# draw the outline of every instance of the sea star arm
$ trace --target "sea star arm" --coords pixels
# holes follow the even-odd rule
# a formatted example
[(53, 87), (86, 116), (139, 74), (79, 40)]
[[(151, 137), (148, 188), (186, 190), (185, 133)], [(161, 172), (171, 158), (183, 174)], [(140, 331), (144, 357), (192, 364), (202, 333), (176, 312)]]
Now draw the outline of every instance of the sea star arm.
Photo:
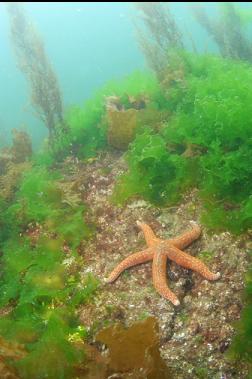
[(198, 259), (186, 253), (175, 247), (171, 246), (167, 246), (166, 250), (165, 248), (165, 253), (167, 257), (173, 261), (174, 261), (179, 265), (185, 268), (187, 268), (197, 272), (205, 278), (209, 280), (215, 280), (219, 279), (220, 275), (219, 271), (216, 275), (215, 273), (211, 272), (205, 264)]
[(156, 243), (162, 241), (158, 238), (157, 238), (152, 230), (147, 224), (137, 221), (137, 224), (139, 227), (143, 232), (146, 242), (149, 247), (152, 246)]
[(195, 225), (191, 230), (187, 232), (176, 238), (169, 240), (170, 243), (179, 249), (183, 250), (186, 247), (191, 244), (194, 240), (198, 239), (201, 233), (201, 228), (197, 225)]
[(151, 260), (153, 259), (153, 251), (150, 247), (148, 249), (132, 254), (125, 259), (118, 265), (114, 269), (109, 276), (105, 282), (110, 283), (116, 280), (121, 273), (128, 268)]
[(164, 254), (163, 249), (165, 249), (161, 246), (159, 246), (153, 258), (152, 273), (154, 286), (159, 294), (172, 302), (176, 306), (180, 304), (179, 300), (178, 299), (174, 293), (168, 288), (166, 277), (166, 268), (167, 256)]

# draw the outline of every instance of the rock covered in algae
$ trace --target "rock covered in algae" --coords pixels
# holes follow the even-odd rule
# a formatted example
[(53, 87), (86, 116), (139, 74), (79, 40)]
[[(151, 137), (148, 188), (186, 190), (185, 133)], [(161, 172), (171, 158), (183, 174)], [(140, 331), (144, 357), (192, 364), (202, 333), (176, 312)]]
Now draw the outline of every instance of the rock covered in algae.
[(13, 196), (18, 183), (21, 177), (25, 170), (26, 170), (30, 167), (30, 163), (28, 162), (18, 163), (17, 164), (11, 162), (7, 165), (5, 174), (3, 175), (2, 176), (0, 172), (0, 189), (1, 197), (5, 200), (9, 201), (12, 197)]
[(130, 142), (134, 140), (136, 134), (137, 128), (142, 126), (152, 128), (153, 130), (157, 130), (161, 127), (163, 122), (167, 119), (169, 115), (165, 112), (159, 112), (154, 109), (129, 109), (125, 110), (107, 110), (108, 128), (108, 141), (109, 145), (118, 149), (122, 150), (126, 150)]
[(16, 129), (12, 129), (12, 146), (11, 151), (13, 158), (13, 162), (18, 163), (22, 163), (24, 162), (31, 157), (32, 153), (32, 145), (31, 138), (27, 132), (20, 130)]
[(138, 122), (138, 115), (141, 111), (145, 109), (146, 105), (146, 100), (144, 96), (137, 98), (130, 96), (126, 95), (122, 97), (118, 96), (108, 96), (105, 101), (106, 111), (107, 111), (108, 131), (108, 144), (118, 149), (125, 150), (128, 146), (128, 145), (134, 138)]
[(137, 125), (137, 115), (138, 111), (135, 109), (129, 109), (125, 111), (109, 110), (107, 114), (108, 120), (108, 144), (116, 148), (124, 150), (133, 139), (135, 134), (135, 132)]
[(165, 119), (166, 121), (168, 116), (167, 112), (160, 112), (159, 110), (148, 107), (147, 105), (149, 101), (144, 95), (138, 95), (137, 97), (126, 95), (124, 96), (108, 96), (105, 101), (106, 113), (107, 113), (108, 133), (108, 141), (109, 145), (120, 150), (126, 150), (130, 142), (132, 142), (136, 134), (137, 127), (150, 127), (157, 130)]
[(0, 152), (0, 176), (6, 173), (8, 164), (10, 163), (12, 159), (12, 155), (9, 153), (8, 149), (2, 149)]
[(32, 154), (32, 143), (29, 134), (24, 131), (13, 129), (12, 132), (12, 146), (3, 148), (0, 151), (0, 176), (5, 175), (9, 171), (10, 167), (12, 168), (16, 165), (24, 163), (28, 161)]
[(14, 369), (7, 364), (7, 362), (9, 359), (13, 360), (17, 360), (26, 356), (26, 352), (23, 346), (17, 343), (12, 343), (5, 340), (0, 336), (0, 378), (5, 379), (19, 379)]

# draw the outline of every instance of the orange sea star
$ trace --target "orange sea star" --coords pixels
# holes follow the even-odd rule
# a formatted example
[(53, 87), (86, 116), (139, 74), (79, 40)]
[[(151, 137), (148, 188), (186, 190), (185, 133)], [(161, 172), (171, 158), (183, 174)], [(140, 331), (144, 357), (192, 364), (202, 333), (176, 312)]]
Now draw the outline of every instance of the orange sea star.
[(106, 281), (106, 282), (110, 283), (116, 280), (123, 271), (128, 268), (145, 262), (153, 260), (152, 269), (153, 282), (154, 286), (159, 293), (175, 305), (181, 304), (175, 294), (168, 288), (166, 278), (166, 268), (167, 258), (186, 268), (197, 272), (205, 278), (209, 280), (217, 280), (220, 276), (219, 272), (215, 274), (210, 271), (207, 266), (198, 259), (182, 251), (185, 247), (189, 245), (200, 236), (201, 232), (200, 227), (196, 225), (189, 231), (176, 238), (167, 240), (163, 240), (155, 236), (155, 235), (151, 228), (146, 223), (136, 222), (143, 232), (148, 248), (142, 251), (132, 254), (122, 261), (111, 273)]

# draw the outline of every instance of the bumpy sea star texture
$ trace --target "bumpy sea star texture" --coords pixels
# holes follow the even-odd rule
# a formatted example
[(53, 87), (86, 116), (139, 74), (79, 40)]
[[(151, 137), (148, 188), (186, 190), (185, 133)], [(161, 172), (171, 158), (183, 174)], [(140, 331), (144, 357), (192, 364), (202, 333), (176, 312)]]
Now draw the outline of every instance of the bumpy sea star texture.
[(152, 260), (152, 274), (154, 286), (159, 294), (169, 300), (175, 305), (179, 305), (180, 302), (176, 295), (168, 288), (166, 275), (167, 258), (175, 262), (179, 265), (197, 272), (205, 278), (211, 281), (219, 279), (221, 273), (212, 273), (205, 264), (198, 259), (182, 251), (185, 248), (195, 240), (199, 238), (201, 231), (200, 227), (196, 225), (189, 231), (176, 238), (167, 240), (164, 240), (157, 238), (151, 228), (146, 223), (136, 222), (143, 232), (148, 248), (142, 251), (134, 253), (122, 261), (111, 273), (106, 281), (110, 283), (116, 280), (121, 273), (128, 268)]

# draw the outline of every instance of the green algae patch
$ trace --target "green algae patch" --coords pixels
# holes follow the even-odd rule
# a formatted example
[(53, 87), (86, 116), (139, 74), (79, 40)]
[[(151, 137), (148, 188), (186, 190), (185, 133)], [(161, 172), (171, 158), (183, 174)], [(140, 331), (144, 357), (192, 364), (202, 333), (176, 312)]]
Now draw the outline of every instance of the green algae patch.
[(238, 234), (247, 230), (252, 227), (252, 209), (251, 188), (252, 172), (251, 149), (252, 91), (249, 85), (252, 79), (252, 70), (250, 65), (209, 55), (197, 56), (183, 52), (182, 56), (184, 79), (171, 86), (165, 107), (172, 112), (158, 131), (145, 129), (139, 132), (134, 140), (130, 145), (126, 157), (128, 165), (128, 171), (119, 178), (114, 193), (114, 200), (120, 204), (133, 197), (141, 197), (157, 205), (168, 205), (180, 199), (182, 194), (190, 188), (198, 187), (204, 208), (202, 220), (209, 229), (218, 230), (229, 230), (233, 233)]
[(127, 328), (119, 324), (114, 325), (100, 331), (96, 336), (96, 340), (106, 345), (109, 350), (109, 359), (108, 363), (109, 367), (110, 375), (116, 372), (124, 373), (129, 372), (133, 372), (133, 378), (162, 379), (171, 379), (172, 375), (171, 372), (161, 357), (159, 350), (159, 342), (157, 321), (152, 317), (148, 317), (145, 321), (138, 322)]
[(198, 258), (204, 262), (206, 263), (210, 263), (213, 260), (214, 256), (214, 252), (208, 251), (204, 251), (200, 252), (197, 256), (197, 258)]
[(138, 135), (131, 145), (126, 157), (129, 167), (129, 171), (118, 179), (117, 185), (112, 196), (112, 201), (118, 204), (122, 204), (132, 196), (140, 196), (149, 201), (157, 205), (165, 205), (168, 201), (173, 202), (178, 200), (181, 195), (182, 186), (184, 185), (183, 174), (186, 168), (187, 163), (185, 159), (177, 155), (172, 155), (168, 153), (165, 141), (161, 135), (155, 134), (151, 130), (146, 130), (143, 134)]
[(12, 204), (5, 207), (2, 222), (5, 229), (11, 228), (12, 234), (5, 233), (1, 238), (1, 273), (0, 280), (1, 300), (0, 335), (9, 343), (17, 342), (22, 345), (26, 354), (18, 359), (9, 358), (7, 363), (24, 379), (37, 378), (65, 379), (73, 377), (77, 367), (81, 365), (85, 358), (83, 342), (86, 336), (85, 330), (81, 329), (78, 319), (75, 314), (76, 309), (80, 304), (84, 304), (92, 298), (99, 285), (98, 280), (91, 275), (81, 277), (80, 272), (83, 265), (83, 258), (78, 255), (78, 248), (81, 242), (88, 239), (92, 235), (92, 231), (85, 222), (85, 208), (80, 199), (61, 179), (60, 173), (47, 171), (44, 167), (34, 166), (30, 170), (25, 172)]
[(16, 366), (22, 378), (69, 378), (73, 373), (73, 367), (82, 361), (84, 352), (75, 348), (68, 340), (66, 336), (70, 334), (71, 329), (67, 321), (67, 317), (59, 316), (58, 312), (52, 311), (47, 323), (45, 330), (40, 339), (35, 343), (30, 352), (26, 357), (16, 363)]
[(252, 318), (252, 268), (249, 269), (245, 276), (245, 282), (246, 284), (244, 300), (244, 307), (241, 314), (241, 319), (235, 323), (236, 329), (236, 334), (233, 339), (231, 346), (228, 351), (228, 356), (232, 359), (236, 361), (242, 361), (248, 363), (249, 367), (249, 378), (251, 378), (252, 372)]
[[(158, 114), (155, 110), (158, 110), (164, 106), (165, 100), (159, 84), (152, 73), (136, 71), (122, 80), (115, 81), (111, 81), (102, 88), (90, 99), (81, 106), (73, 106), (68, 109), (65, 114), (65, 122), (68, 127), (67, 134), (63, 131), (59, 131), (56, 138), (54, 139), (53, 150), (46, 150), (37, 156), (37, 162), (50, 166), (56, 161), (60, 161), (72, 153), (82, 159), (93, 157), (100, 151), (107, 148), (107, 141), (108, 123), (106, 109), (106, 98), (111, 97), (120, 97), (123, 105), (127, 110), (129, 97), (141, 98), (143, 96), (148, 98), (148, 108), (147, 117), (150, 121), (154, 115), (155, 120), (160, 118)], [(121, 143), (126, 131), (121, 128), (123, 136), (121, 136), (117, 132), (117, 138)], [(131, 126), (126, 133), (130, 138), (133, 132)], [(130, 126), (135, 125), (130, 122)]]

